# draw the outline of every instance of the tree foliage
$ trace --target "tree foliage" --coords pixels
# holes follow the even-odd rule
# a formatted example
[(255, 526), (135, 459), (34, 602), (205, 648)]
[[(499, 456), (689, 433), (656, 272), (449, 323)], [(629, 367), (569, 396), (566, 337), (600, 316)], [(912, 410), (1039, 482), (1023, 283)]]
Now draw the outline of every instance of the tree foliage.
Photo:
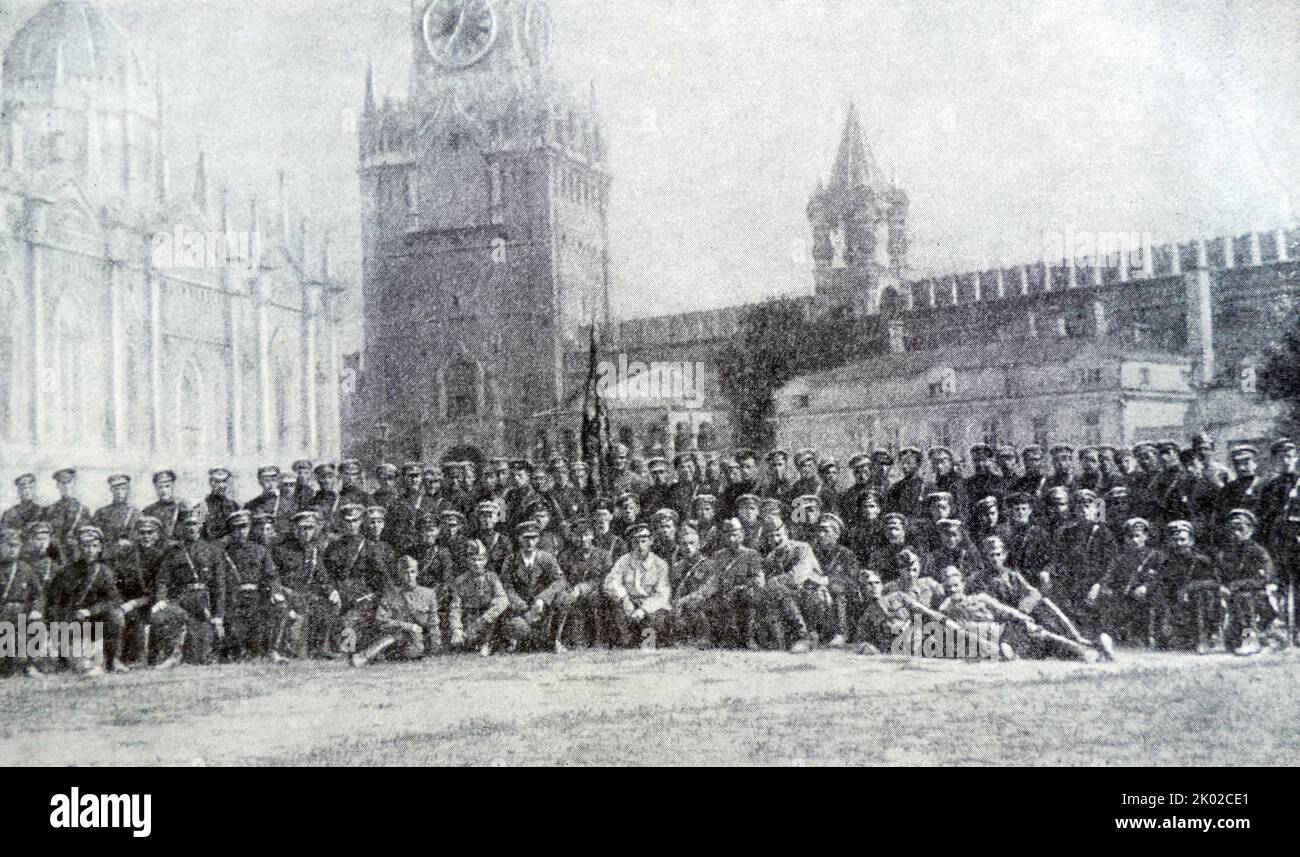
[(884, 342), (881, 316), (856, 317), (850, 308), (841, 304), (819, 304), (801, 298), (781, 298), (754, 305), (742, 314), (739, 335), (726, 346), (720, 358), (721, 388), (733, 411), (736, 443), (760, 449), (773, 445), (775, 426), (775, 392), (797, 375), (832, 368), (883, 350)]
[(1270, 399), (1281, 402), (1286, 406), (1279, 428), (1282, 434), (1293, 438), (1300, 437), (1300, 317), (1293, 317), (1288, 328), (1279, 340), (1275, 342), (1269, 350), (1260, 382), (1260, 389)]

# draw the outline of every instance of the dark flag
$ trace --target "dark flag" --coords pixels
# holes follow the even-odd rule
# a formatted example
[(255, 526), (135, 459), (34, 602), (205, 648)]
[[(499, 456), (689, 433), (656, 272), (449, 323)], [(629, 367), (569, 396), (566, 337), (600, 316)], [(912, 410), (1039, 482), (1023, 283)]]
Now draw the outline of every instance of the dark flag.
[(589, 367), (584, 397), (583, 420), (581, 438), (582, 456), (590, 470), (591, 483), (602, 493), (607, 493), (609, 489), (606, 476), (610, 447), (610, 435), (608, 417), (605, 405), (598, 388), (598, 351), (595, 324), (593, 320), (590, 331)]

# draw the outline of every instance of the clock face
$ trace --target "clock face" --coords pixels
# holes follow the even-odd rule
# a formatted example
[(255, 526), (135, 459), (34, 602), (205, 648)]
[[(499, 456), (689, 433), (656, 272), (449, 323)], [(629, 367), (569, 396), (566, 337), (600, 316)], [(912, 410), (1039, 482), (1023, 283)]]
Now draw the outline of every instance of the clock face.
[(481, 60), (495, 44), (498, 29), (496, 15), (488, 0), (433, 0), (427, 9), (423, 19), (423, 30), (426, 46), (436, 62), (448, 68), (464, 68)]

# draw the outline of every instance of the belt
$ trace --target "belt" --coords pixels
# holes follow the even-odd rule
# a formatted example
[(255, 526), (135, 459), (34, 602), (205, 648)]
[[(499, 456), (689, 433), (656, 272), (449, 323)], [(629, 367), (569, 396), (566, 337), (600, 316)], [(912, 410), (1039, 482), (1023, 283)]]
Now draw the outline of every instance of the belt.
[(190, 583), (185, 586), (185, 591), (208, 591), (208, 586), (204, 583)]
[(246, 583), (245, 584), (241, 584), (238, 588), (239, 591), (256, 591), (258, 588), (258, 584)]

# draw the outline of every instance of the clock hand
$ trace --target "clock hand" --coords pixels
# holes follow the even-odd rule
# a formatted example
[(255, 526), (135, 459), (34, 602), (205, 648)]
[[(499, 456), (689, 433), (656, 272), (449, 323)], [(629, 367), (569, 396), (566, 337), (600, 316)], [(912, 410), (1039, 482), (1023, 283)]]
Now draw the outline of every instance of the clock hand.
[(464, 22), (471, 0), (462, 0), (457, 21), (452, 32), (448, 38), (448, 53), (450, 54), (456, 43)]

